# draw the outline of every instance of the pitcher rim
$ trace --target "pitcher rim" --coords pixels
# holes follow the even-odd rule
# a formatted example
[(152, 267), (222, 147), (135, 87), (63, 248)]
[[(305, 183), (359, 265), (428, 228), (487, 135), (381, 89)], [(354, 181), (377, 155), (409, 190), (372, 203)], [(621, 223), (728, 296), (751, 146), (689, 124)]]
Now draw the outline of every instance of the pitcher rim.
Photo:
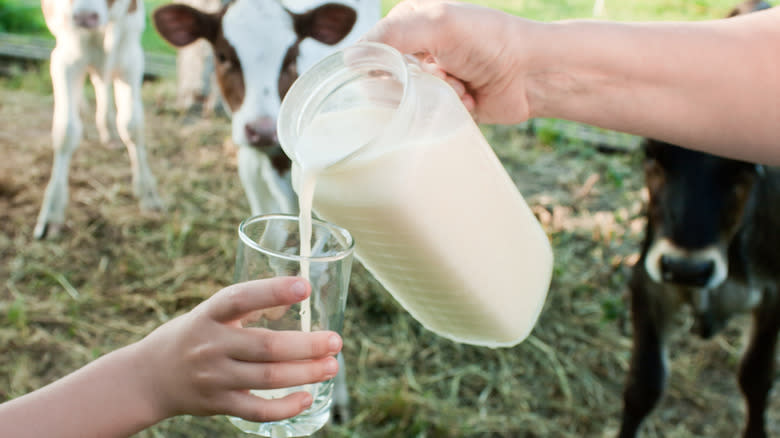
[[(410, 60), (419, 65), (416, 59), (405, 56), (392, 46), (377, 42), (361, 41), (341, 49), (327, 56), (312, 66), (295, 81), (282, 101), (277, 122), (277, 131), (281, 147), (291, 160), (296, 163), (294, 154), (287, 154), (287, 148), (291, 148), (291, 152), (295, 152), (295, 145), (285, 145), (290, 138), (285, 138), (288, 130), (283, 128), (283, 114), (288, 112), (287, 108), (290, 104), (289, 97), (293, 96), (308, 85), (317, 69), (332, 63), (334, 59), (342, 58), (347, 51), (363, 48), (374, 48), (391, 55), (396, 61), (402, 73), (397, 77), (403, 83), (403, 89), (398, 104), (393, 110), (391, 117), (378, 133), (352, 152), (331, 164), (330, 169), (350, 160), (384, 137), (398, 121), (404, 108), (408, 106), (409, 97), (411, 85)], [(320, 93), (324, 87), (334, 85), (326, 80), (311, 89), (309, 94), (303, 98), (299, 108), (295, 113), (296, 117), (291, 130), (298, 133), (301, 118), (306, 108), (313, 104), (313, 97)], [(338, 69), (347, 69), (348, 65), (344, 64)], [(394, 67), (387, 66), (388, 71)], [(335, 68), (332, 72), (339, 71)]]

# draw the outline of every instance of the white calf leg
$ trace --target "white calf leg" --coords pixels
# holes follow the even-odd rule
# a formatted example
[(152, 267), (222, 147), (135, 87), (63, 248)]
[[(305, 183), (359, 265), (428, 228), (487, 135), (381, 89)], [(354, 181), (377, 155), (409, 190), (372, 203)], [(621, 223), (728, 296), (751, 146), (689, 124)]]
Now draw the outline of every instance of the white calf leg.
[(117, 106), (117, 128), (121, 139), (127, 149), (131, 163), (134, 194), (139, 198), (141, 209), (154, 210), (161, 210), (163, 205), (157, 193), (156, 180), (148, 164), (144, 140), (144, 127), (143, 110), (141, 96), (141, 73), (136, 72), (137, 78), (127, 80), (119, 78), (114, 81), (114, 89)]
[(110, 80), (106, 79), (96, 72), (90, 73), (90, 80), (94, 88), (96, 108), (95, 109), (95, 119), (100, 141), (103, 145), (110, 146), (115, 137), (112, 129), (113, 121), (112, 101), (110, 88), (111, 84)]
[(52, 140), (54, 155), (52, 171), (34, 231), (34, 238), (39, 239), (44, 237), (48, 234), (53, 237), (57, 235), (64, 223), (65, 213), (68, 201), (68, 178), (70, 162), (73, 152), (77, 147), (82, 137), (82, 125), (79, 114), (79, 106), (81, 99), (85, 72), (82, 66), (69, 65), (57, 49), (52, 52), (50, 67), (53, 87), (54, 107), (52, 126)]
[(337, 357), (339, 364), (339, 370), (334, 380), (332, 419), (336, 422), (341, 424), (346, 423), (350, 420), (349, 397), (347, 386), (346, 374), (346, 370), (343, 358), (343, 354), (339, 353)]
[(268, 156), (251, 146), (240, 146), (238, 153), (238, 168), (239, 176), (245, 191), (253, 215), (275, 213), (293, 213), (297, 211), (297, 204), (293, 204), (289, 183), (279, 176), (269, 160)]
[(603, 0), (595, 0), (593, 8), (593, 16), (596, 17), (600, 17), (604, 15), (605, 9), (605, 1)]
[[(213, 51), (210, 44), (204, 40), (198, 40), (189, 45), (178, 49), (176, 61), (177, 65), (177, 106), (180, 110), (187, 111), (194, 109), (200, 110), (205, 114), (210, 114), (214, 111), (219, 100), (219, 91), (217, 90), (214, 69)], [(216, 13), (226, 1), (218, 0), (179, 0), (179, 3), (183, 3), (204, 12)]]
[(212, 50), (208, 42), (204, 40), (200, 40), (179, 49), (177, 55), (177, 105), (180, 110), (187, 111), (191, 109), (207, 110), (201, 107), (206, 103), (211, 91), (213, 69)]

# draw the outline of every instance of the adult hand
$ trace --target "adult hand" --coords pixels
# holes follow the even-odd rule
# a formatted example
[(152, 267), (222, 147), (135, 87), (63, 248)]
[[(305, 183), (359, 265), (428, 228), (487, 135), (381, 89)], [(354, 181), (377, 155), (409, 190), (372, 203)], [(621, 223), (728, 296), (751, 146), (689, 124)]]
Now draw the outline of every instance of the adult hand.
[(523, 47), (527, 32), (535, 23), (496, 10), (469, 4), (437, 0), (406, 0), (396, 6), (372, 29), (364, 36), (364, 40), (384, 43), (394, 47), (404, 54), (414, 54), (421, 60), (426, 70), (446, 80), (457, 92), (465, 105), (481, 123), (518, 123), (530, 117), (522, 68), (529, 64)]

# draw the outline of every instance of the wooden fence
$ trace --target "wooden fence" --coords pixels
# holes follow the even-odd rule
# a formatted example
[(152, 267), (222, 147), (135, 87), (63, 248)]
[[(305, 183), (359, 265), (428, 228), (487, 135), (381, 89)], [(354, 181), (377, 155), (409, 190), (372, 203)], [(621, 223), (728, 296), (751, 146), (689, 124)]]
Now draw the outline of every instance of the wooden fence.
[[(50, 38), (6, 33), (0, 33), (0, 71), (7, 67), (14, 62), (42, 62), (47, 61), (54, 46), (54, 40)], [(176, 60), (174, 55), (145, 52), (145, 74), (147, 78), (175, 77), (176, 71)]]

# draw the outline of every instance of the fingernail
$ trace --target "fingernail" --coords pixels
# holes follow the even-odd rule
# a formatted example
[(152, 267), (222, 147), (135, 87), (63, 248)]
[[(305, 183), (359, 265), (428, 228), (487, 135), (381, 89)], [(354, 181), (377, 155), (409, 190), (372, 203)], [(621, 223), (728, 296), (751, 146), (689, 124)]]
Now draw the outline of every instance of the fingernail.
[(306, 291), (306, 287), (303, 281), (301, 280), (297, 280), (292, 284), (290, 288), (296, 298), (301, 299), (305, 296)]
[(301, 400), (301, 406), (302, 408), (306, 408), (310, 407), (313, 401), (313, 397), (310, 393), (306, 392), (304, 397)]
[(336, 353), (340, 351), (342, 344), (341, 338), (339, 336), (335, 335), (331, 335), (328, 340), (329, 346), (329, 348), (332, 353)]
[(335, 377), (338, 371), (338, 361), (334, 358), (330, 359), (327, 364), (325, 370), (327, 378), (330, 378)]

